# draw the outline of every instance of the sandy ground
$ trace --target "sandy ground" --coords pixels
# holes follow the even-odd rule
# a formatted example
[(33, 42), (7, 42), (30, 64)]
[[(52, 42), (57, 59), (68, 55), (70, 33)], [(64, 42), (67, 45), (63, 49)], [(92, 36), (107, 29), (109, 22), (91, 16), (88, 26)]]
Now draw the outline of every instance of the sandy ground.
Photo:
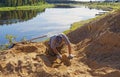
[(43, 42), (41, 43), (19, 43), (17, 44), (12, 48), (8, 50), (1, 51), (0, 54), (0, 77), (120, 77), (120, 21), (119, 23), (120, 17), (120, 13), (119, 11), (112, 13), (111, 13), (94, 21), (88, 23), (74, 31), (67, 34), (72, 44), (72, 48), (73, 54), (76, 56), (72, 59), (68, 59), (67, 56), (67, 50), (65, 46), (62, 50), (64, 52), (63, 54), (63, 58), (64, 59), (60, 60), (55, 57), (51, 56), (47, 54), (47, 49), (48, 47)]

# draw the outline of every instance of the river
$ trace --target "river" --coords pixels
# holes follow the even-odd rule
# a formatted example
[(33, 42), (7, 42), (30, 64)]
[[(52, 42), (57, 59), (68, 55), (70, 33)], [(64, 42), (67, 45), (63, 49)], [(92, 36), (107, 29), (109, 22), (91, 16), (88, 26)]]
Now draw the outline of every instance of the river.
[(105, 11), (96, 9), (91, 9), (83, 6), (79, 7), (81, 6), (78, 7), (74, 7), (66, 8), (62, 7), (56, 8), (47, 8), (42, 11), (36, 10), (22, 10), (16, 11), (18, 10), (12, 11), (1, 11), (0, 14), (0, 44), (4, 44), (8, 43), (8, 40), (5, 38), (7, 34), (10, 35), (12, 35), (16, 37), (15, 41), (19, 41), (24, 38), (28, 40), (28, 39), (32, 39), (32, 38), (44, 35), (48, 35), (48, 37), (37, 40), (38, 41), (44, 40), (55, 34), (57, 34), (69, 29), (72, 23), (83, 20), (88, 20), (86, 19), (94, 18), (99, 12), (103, 12)]

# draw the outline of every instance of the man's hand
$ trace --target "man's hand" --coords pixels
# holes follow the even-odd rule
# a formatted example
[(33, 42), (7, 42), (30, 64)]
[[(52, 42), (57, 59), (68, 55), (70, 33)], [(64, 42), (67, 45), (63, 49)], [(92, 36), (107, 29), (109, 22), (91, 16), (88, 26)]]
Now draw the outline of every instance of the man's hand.
[(69, 54), (68, 58), (71, 59), (75, 56), (73, 54)]
[(62, 55), (60, 54), (58, 54), (57, 57), (58, 59), (62, 59)]

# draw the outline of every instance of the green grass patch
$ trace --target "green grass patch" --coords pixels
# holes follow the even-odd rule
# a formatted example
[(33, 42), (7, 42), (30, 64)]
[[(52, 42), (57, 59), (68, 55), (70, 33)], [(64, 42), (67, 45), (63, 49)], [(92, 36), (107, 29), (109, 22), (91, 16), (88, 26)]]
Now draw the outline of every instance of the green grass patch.
[(100, 3), (86, 3), (85, 5), (93, 8), (104, 9), (108, 10), (111, 9), (115, 10), (120, 8), (120, 3), (118, 2), (119, 3), (107, 2), (102, 2)]
[(82, 26), (86, 23), (90, 22), (92, 20), (90, 19), (88, 20), (87, 20), (76, 22), (72, 24), (69, 30), (64, 31), (65, 35), (66, 34), (73, 31)]
[(55, 6), (52, 4), (42, 4), (40, 5), (33, 5), (29, 6), (31, 5), (22, 6), (10, 7), (0, 7), (0, 11), (5, 11), (18, 10), (31, 10), (35, 9), (33, 10), (38, 9), (43, 9), (53, 7)]

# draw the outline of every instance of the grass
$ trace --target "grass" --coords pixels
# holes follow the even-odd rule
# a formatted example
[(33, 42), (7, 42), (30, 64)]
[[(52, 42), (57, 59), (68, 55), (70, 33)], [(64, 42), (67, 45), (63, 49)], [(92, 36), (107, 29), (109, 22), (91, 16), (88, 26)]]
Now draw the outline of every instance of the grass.
[(28, 10), (39, 9), (43, 9), (51, 7), (55, 7), (54, 6), (53, 4), (49, 4), (45, 3), (47, 4), (35, 5), (33, 5), (29, 6), (31, 5), (22, 6), (10, 7), (0, 7), (0, 11), (5, 11), (18, 10)]
[(105, 13), (105, 15), (94, 17), (96, 18), (87, 19), (89, 20), (79, 21), (72, 24), (69, 30), (64, 31), (65, 34), (67, 34), (75, 30), (88, 23), (96, 20), (97, 19), (101, 18), (107, 15)]
[(108, 2), (110, 3), (104, 2), (100, 2), (102, 3), (90, 3), (84, 4), (92, 8), (105, 9), (107, 10), (112, 9), (117, 10), (115, 9), (120, 9), (120, 3), (118, 2), (119, 3)]
[(65, 35), (66, 34), (73, 31), (82, 26), (86, 23), (90, 22), (92, 20), (90, 19), (88, 20), (87, 20), (76, 22), (72, 24), (69, 30), (64, 31)]

